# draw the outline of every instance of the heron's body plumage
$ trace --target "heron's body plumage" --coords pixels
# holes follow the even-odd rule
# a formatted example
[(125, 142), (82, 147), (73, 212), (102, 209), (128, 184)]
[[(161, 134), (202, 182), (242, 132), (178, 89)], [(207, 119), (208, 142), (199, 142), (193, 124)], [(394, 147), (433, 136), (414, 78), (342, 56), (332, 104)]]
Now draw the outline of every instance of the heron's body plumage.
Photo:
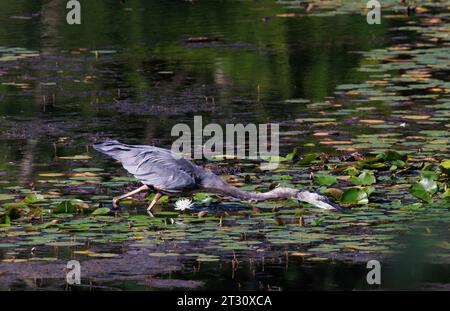
[(120, 162), (126, 170), (137, 178), (144, 184), (159, 190), (161, 193), (169, 195), (179, 195), (190, 191), (194, 191), (201, 186), (202, 178), (209, 173), (205, 169), (178, 155), (173, 153), (169, 150), (153, 146), (129, 145), (123, 144), (116, 141), (109, 141), (100, 143), (94, 144), (94, 149), (110, 156)]

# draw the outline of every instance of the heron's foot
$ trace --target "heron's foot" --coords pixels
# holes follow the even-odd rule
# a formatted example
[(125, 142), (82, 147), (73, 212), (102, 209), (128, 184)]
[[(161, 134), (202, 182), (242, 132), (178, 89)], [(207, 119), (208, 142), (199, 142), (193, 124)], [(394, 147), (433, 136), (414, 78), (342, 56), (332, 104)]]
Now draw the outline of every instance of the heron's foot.
[(153, 200), (150, 204), (147, 209), (147, 212), (150, 217), (154, 217), (154, 216), (151, 212), (151, 211), (153, 207), (161, 197), (161, 194), (160, 193), (156, 193), (156, 194)]
[(155, 217), (151, 211), (152, 207), (153, 206), (149, 206), (147, 209), (147, 213), (150, 217), (154, 218)]

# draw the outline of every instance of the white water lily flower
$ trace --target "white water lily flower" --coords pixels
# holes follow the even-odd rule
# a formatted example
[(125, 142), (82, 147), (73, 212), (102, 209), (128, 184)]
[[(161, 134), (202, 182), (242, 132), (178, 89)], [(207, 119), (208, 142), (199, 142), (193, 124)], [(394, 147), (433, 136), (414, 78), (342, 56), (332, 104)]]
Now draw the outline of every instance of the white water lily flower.
[(192, 200), (188, 199), (179, 199), (179, 200), (175, 202), (175, 210), (182, 211), (186, 210), (187, 209), (191, 209), (193, 205), (192, 202)]

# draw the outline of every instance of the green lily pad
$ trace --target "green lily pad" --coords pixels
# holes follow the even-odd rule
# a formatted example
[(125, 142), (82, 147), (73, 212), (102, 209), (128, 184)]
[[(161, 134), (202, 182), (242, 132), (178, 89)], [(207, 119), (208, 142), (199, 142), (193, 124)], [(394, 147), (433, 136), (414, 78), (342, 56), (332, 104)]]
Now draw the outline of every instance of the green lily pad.
[(0, 194), (0, 201), (5, 201), (14, 199), (14, 196), (6, 194)]
[(334, 185), (338, 183), (337, 179), (335, 176), (325, 175), (315, 175), (314, 178), (314, 182), (319, 185), (322, 186), (330, 186)]
[(24, 208), (28, 206), (26, 203), (22, 202), (15, 202), (11, 203), (5, 203), (4, 202), (3, 207), (8, 209), (9, 208)]
[(408, 156), (404, 154), (400, 154), (400, 153), (396, 151), (388, 150), (383, 154), (383, 158), (384, 160), (389, 162), (398, 160), (405, 161), (406, 161), (407, 157)]
[(45, 201), (44, 196), (40, 194), (36, 194), (35, 193), (31, 194), (28, 194), (25, 198), (23, 202), (29, 204), (33, 204), (40, 203), (44, 201)]
[(432, 195), (436, 193), (438, 189), (437, 182), (430, 178), (422, 178), (419, 182), (427, 192)]
[(201, 204), (209, 204), (214, 201), (214, 198), (209, 195), (205, 193), (196, 193), (193, 198), (194, 201)]
[(369, 201), (367, 192), (362, 189), (352, 188), (347, 190), (342, 194), (341, 201), (341, 203), (346, 204), (367, 204)]
[(353, 183), (355, 185), (371, 185), (375, 183), (376, 183), (376, 178), (372, 172), (367, 171), (363, 171), (358, 177), (352, 176), (354, 177), (349, 178), (349, 181)]
[(450, 160), (444, 160), (440, 165), (441, 171), (450, 176)]
[(69, 247), (76, 246), (85, 245), (82, 243), (71, 241), (58, 241), (56, 242), (51, 242), (46, 245), (50, 246), (65, 247)]
[(54, 208), (52, 210), (53, 213), (72, 213), (75, 211), (75, 207), (74, 206), (70, 201), (64, 201), (60, 203)]
[(432, 203), (433, 200), (431, 195), (429, 193), (425, 188), (423, 184), (419, 183), (415, 183), (417, 184), (412, 185), (409, 190), (412, 195), (419, 199), (424, 201), (428, 203)]
[(91, 215), (95, 216), (100, 215), (107, 215), (112, 211), (108, 208), (97, 208)]
[(118, 257), (119, 255), (120, 254), (110, 253), (98, 253), (92, 252), (94, 253), (88, 253), (87, 255), (90, 257), (105, 258), (109, 258)]
[(149, 256), (156, 257), (175, 257), (181, 255), (177, 253), (168, 253), (156, 252), (152, 252), (154, 253), (150, 253)]
[(318, 155), (316, 153), (312, 153), (304, 156), (301, 160), (297, 161), (296, 165), (308, 165), (312, 162), (317, 159)]

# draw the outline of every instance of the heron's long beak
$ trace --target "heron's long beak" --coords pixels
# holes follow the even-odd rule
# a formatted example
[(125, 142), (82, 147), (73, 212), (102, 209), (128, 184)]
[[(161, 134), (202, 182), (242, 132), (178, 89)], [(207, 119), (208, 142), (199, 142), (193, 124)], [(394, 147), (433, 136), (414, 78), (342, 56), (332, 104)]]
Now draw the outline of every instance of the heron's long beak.
[(321, 209), (329, 210), (333, 210), (344, 211), (344, 209), (338, 205), (332, 202), (325, 196), (315, 193), (306, 191), (302, 191), (297, 195), (297, 199), (301, 201), (306, 202), (315, 206)]
[(335, 209), (342, 212), (345, 211), (342, 207), (335, 203), (331, 201), (327, 198), (325, 196), (325, 200), (321, 202), (330, 207), (327, 209)]

